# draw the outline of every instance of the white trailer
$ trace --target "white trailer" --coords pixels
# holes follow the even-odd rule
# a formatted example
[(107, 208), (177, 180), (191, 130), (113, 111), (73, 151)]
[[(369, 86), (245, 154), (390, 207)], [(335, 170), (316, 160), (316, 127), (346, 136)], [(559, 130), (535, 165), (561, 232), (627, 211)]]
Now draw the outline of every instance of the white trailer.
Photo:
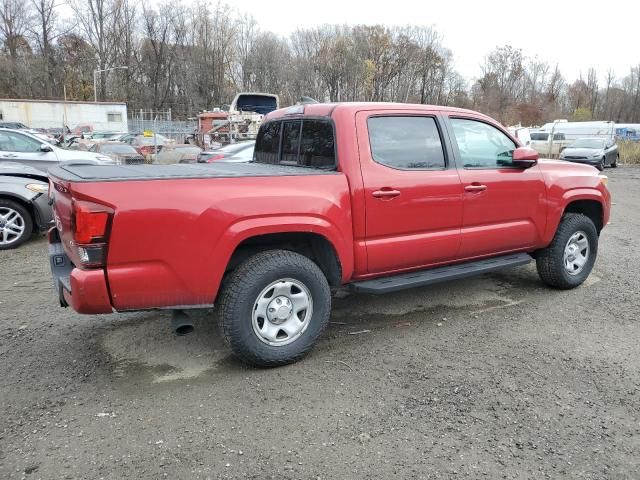
[(128, 132), (127, 117), (127, 107), (125, 103), (109, 102), (89, 102), (48, 100), (0, 99), (0, 121), (19, 122), (24, 124), (31, 128), (62, 128), (63, 124), (71, 129), (81, 125), (90, 125), (95, 131), (113, 131)]

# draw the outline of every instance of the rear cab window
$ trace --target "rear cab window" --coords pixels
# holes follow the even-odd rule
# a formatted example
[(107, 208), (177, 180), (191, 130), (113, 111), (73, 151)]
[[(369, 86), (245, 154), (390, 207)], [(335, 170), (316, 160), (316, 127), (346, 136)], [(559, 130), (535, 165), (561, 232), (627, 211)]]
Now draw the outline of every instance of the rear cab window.
[(335, 151), (335, 138), (333, 125), (329, 119), (278, 119), (270, 121), (262, 125), (257, 135), (253, 161), (259, 163), (318, 168), (332, 170), (337, 166)]

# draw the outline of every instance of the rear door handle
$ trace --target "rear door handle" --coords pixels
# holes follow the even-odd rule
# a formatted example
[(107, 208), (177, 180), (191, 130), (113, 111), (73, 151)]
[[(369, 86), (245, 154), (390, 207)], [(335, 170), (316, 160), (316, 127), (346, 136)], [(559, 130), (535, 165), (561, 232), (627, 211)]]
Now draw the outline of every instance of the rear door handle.
[(378, 198), (386, 198), (390, 199), (399, 196), (401, 192), (397, 190), (387, 188), (383, 188), (383, 189), (375, 191), (372, 193), (373, 197)]
[(477, 183), (474, 182), (473, 184), (465, 186), (464, 189), (468, 192), (479, 192), (487, 190), (487, 186)]
[(4, 154), (3, 157), (6, 158), (15, 158), (19, 155), (15, 154), (7, 153), (9, 154)]

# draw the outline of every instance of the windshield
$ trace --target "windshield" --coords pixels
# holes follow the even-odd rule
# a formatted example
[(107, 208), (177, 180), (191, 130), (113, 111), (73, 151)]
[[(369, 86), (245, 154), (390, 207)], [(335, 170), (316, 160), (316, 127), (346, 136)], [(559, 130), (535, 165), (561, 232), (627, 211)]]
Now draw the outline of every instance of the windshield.
[(604, 148), (604, 140), (596, 139), (578, 139), (569, 146), (569, 148), (581, 148), (596, 149), (600, 149)]
[(136, 150), (131, 146), (126, 144), (105, 144), (100, 147), (100, 151), (106, 153), (112, 153), (133, 154), (137, 154)]

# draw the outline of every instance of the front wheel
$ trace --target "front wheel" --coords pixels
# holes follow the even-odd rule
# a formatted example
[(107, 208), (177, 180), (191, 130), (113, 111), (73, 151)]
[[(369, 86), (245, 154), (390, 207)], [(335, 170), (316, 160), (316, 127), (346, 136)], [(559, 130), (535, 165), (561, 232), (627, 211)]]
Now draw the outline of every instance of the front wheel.
[(617, 164), (619, 160), (619, 155), (618, 155), (610, 166), (613, 168), (617, 168)]
[(13, 201), (4, 199), (0, 199), (0, 250), (12, 249), (17, 247), (23, 243), (31, 236), (33, 229), (33, 222), (29, 213), (23, 206)]
[(557, 288), (566, 289), (575, 288), (584, 282), (589, 275), (596, 260), (598, 244), (598, 235), (597, 230), (592, 220), (582, 214), (570, 213), (563, 217), (552, 242), (548, 247), (539, 251), (536, 260), (538, 274), (544, 283)]
[(231, 273), (225, 284), (221, 295), (219, 321), (223, 335), (235, 355), (243, 361), (253, 366), (266, 367), (280, 366), (297, 361), (309, 352), (328, 323), (331, 306), (330, 289), (326, 278), (318, 266), (308, 258), (295, 252), (280, 250), (273, 250), (259, 253), (249, 258)]
[(606, 158), (604, 156), (597, 165), (596, 167), (599, 171), (603, 171), (605, 167)]

